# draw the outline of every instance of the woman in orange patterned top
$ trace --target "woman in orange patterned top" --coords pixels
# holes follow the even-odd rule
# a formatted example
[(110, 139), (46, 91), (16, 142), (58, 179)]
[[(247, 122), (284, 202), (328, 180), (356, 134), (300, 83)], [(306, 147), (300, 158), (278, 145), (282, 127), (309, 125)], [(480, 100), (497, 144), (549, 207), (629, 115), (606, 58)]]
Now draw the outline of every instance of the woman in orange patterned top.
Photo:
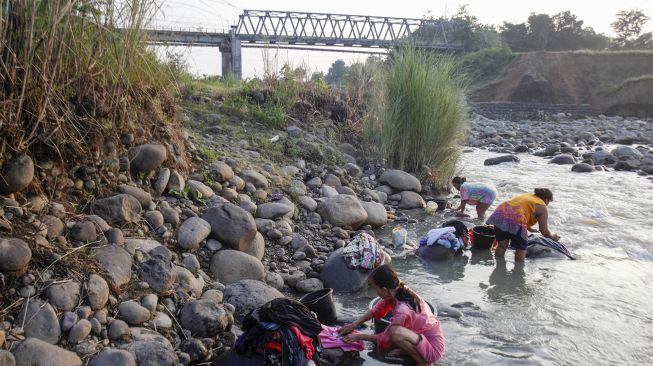
[(548, 212), (547, 207), (553, 200), (553, 193), (548, 188), (536, 188), (533, 194), (525, 194), (519, 195), (499, 205), (492, 215), (487, 219), (487, 224), (495, 226), (495, 237), (498, 242), (498, 246), (495, 252), (495, 257), (503, 257), (507, 249), (509, 244), (516, 249), (515, 261), (524, 261), (526, 254), (528, 232), (538, 232), (532, 226), (538, 223), (541, 234), (546, 237), (558, 241), (560, 237), (556, 234), (553, 234), (548, 228)]

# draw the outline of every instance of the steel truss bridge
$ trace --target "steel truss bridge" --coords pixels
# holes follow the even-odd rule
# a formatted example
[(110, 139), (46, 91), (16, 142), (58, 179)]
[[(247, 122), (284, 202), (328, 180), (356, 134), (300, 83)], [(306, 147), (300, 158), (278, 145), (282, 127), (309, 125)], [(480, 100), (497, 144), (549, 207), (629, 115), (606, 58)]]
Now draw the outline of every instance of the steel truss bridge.
[(451, 33), (455, 24), (437, 20), (320, 13), (256, 10), (245, 10), (239, 17), (238, 23), (227, 32), (213, 32), (197, 29), (152, 28), (146, 30), (149, 42), (155, 44), (213, 47), (219, 47), (222, 57), (223, 76), (230, 72), (240, 79), (242, 72), (242, 48), (268, 47), (273, 44), (275, 48), (325, 51), (373, 53), (385, 53), (385, 50), (410, 45), (416, 48), (431, 50), (438, 52), (456, 52), (462, 50), (462, 45), (451, 43), (447, 37), (447, 32)]

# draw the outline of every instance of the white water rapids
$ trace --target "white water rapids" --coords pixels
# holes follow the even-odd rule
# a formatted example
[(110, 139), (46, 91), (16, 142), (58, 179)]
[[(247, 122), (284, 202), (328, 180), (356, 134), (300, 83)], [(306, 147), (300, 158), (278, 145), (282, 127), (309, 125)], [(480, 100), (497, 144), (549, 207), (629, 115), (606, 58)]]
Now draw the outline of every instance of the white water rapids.
[[(464, 154), (463, 173), (469, 181), (490, 180), (497, 186), (499, 194), (488, 214), (501, 202), (517, 194), (533, 191), (536, 186), (550, 188), (554, 193), (554, 200), (549, 207), (550, 229), (562, 236), (561, 241), (579, 258), (575, 261), (549, 258), (528, 259), (522, 267), (514, 265), (512, 249), (507, 253), (505, 261), (495, 261), (491, 254), (466, 253), (449, 262), (427, 262), (413, 256), (393, 261), (403, 281), (426, 299), (437, 305), (471, 302), (475, 306), (462, 309), (464, 316), (459, 319), (440, 317), (447, 341), (447, 351), (439, 365), (639, 365), (653, 364), (653, 182), (634, 173), (619, 172), (571, 173), (569, 165), (548, 164), (546, 159), (529, 155), (520, 155), (521, 163), (483, 166), (484, 159), (498, 155), (482, 150)], [(354, 294), (336, 294), (340, 314), (351, 317), (362, 315), (373, 295), (370, 291)], [(439, 213), (415, 224), (403, 226), (409, 231), (409, 237), (416, 241), (431, 228), (438, 226), (446, 219)], [(381, 364), (365, 354), (364, 365)], [(389, 236), (389, 228), (378, 233), (380, 237)], [(466, 210), (475, 217), (474, 206)]]

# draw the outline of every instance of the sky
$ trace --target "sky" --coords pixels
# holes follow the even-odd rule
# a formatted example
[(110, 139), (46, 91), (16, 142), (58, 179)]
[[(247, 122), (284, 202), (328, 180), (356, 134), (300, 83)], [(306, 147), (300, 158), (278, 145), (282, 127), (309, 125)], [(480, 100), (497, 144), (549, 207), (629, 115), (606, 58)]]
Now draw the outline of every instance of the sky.
[[(619, 11), (623, 10), (640, 9), (653, 18), (653, 0), (628, 0), (610, 1), (572, 0), (545, 0), (537, 1), (515, 0), (436, 0), (426, 1), (414, 0), (392, 1), (357, 0), (302, 1), (280, 0), (269, 1), (257, 0), (163, 0), (160, 10), (150, 25), (167, 27), (217, 30), (221, 32), (236, 24), (239, 15), (245, 9), (295, 11), (419, 18), (427, 14), (437, 17), (455, 13), (460, 5), (468, 4), (469, 12), (479, 18), (482, 23), (500, 25), (505, 21), (516, 23), (525, 22), (530, 13), (544, 13), (552, 15), (566, 10), (570, 11), (596, 31), (612, 36), (613, 32), (610, 26)], [(347, 64), (365, 59), (366, 55), (346, 53), (299, 51), (273, 49), (266, 51), (258, 49), (243, 49), (243, 77), (252, 77), (263, 74), (265, 70), (264, 58), (273, 61), (266, 64), (279, 67), (286, 63), (294, 67), (303, 66), (309, 70), (326, 72), (330, 65), (337, 59), (343, 59)], [(216, 75), (221, 73), (221, 60), (218, 48), (203, 48), (173, 47), (170, 51), (183, 54), (192, 73), (196, 75)], [(649, 20), (645, 27), (645, 32), (653, 31), (653, 20)], [(163, 50), (159, 49), (159, 54), (165, 54)]]

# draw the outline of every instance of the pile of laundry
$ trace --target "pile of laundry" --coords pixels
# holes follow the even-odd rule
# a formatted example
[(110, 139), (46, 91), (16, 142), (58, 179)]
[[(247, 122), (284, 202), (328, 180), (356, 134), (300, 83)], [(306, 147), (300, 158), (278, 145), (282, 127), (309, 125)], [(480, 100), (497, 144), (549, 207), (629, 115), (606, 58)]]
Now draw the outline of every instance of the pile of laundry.
[(464, 248), (465, 244), (464, 238), (468, 231), (467, 227), (461, 222), (456, 220), (453, 220), (443, 224), (440, 228), (430, 229), (426, 236), (419, 241), (420, 246), (426, 246), (439, 245), (445, 248), (458, 251)]
[(371, 270), (383, 264), (385, 260), (385, 257), (383, 248), (377, 240), (372, 236), (366, 233), (358, 233), (343, 249), (342, 256), (348, 268), (352, 269), (367, 270)]

